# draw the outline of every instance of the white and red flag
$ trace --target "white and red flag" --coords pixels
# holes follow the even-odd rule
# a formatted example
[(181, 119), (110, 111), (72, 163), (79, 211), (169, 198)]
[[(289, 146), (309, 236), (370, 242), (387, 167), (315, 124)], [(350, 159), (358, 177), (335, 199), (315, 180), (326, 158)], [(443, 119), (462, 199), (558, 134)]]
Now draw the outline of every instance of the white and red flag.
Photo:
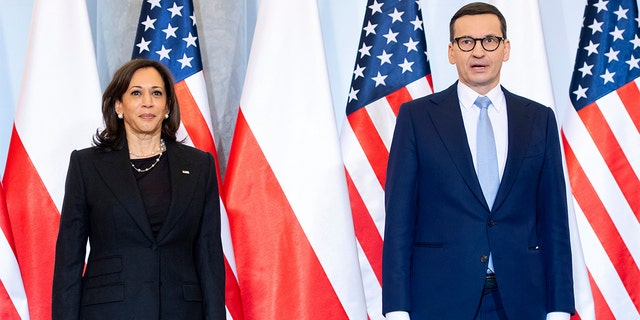
[(579, 239), (586, 263), (585, 282), (576, 282), (576, 297), (577, 319), (640, 319), (640, 206), (640, 67), (640, 35), (637, 4), (635, 0), (616, 0), (604, 1), (588, 0), (585, 10), (579, 45), (569, 95), (573, 107), (565, 112), (562, 135), (579, 235)]
[[(182, 123), (179, 132), (179, 141), (186, 137), (186, 142), (201, 150), (209, 152), (214, 155), (216, 167), (218, 182), (221, 187), (220, 171), (204, 74), (193, 2), (192, 0), (179, 0), (171, 1), (147, 0), (142, 3), (138, 27), (132, 54), (132, 58), (143, 58), (156, 60), (164, 64), (173, 74), (175, 83), (174, 85), (179, 103)], [(228, 319), (242, 320), (243, 316), (239, 290), (236, 275), (234, 255), (229, 229), (227, 214), (221, 193), (221, 212), (222, 232), (221, 237), (225, 256), (226, 286), (225, 298)]]
[(347, 177), (350, 201), (358, 244), (358, 250), (369, 318), (374, 319), (383, 319), (381, 294), (382, 272), (382, 252), (385, 214), (384, 201), (384, 190), (388, 157), (397, 114), (402, 103), (430, 94), (433, 90), (422, 17), (418, 1), (386, 1), (368, 0), (346, 110), (346, 115), (341, 134), (341, 145)]
[(260, 7), (225, 178), (226, 200), (237, 263), (238, 278), (246, 319), (367, 319), (349, 200), (326, 64), (317, 1), (281, 0), (263, 0)]
[[(96, 130), (102, 126), (101, 113), (101, 94), (89, 21), (85, 1), (35, 0), (22, 81), (3, 181), (7, 206), (8, 220), (4, 220), (2, 227), (6, 240), (10, 241), (20, 270), (28, 305), (28, 313), (23, 312), (24, 302), (15, 305), (22, 319), (51, 319), (51, 299), (55, 246), (59, 222), (59, 214), (63, 197), (65, 180), (71, 150), (89, 147)], [(5, 289), (8, 282), (19, 280), (2, 278)], [(12, 257), (6, 260), (4, 255), (8, 251), (2, 250), (2, 265)]]

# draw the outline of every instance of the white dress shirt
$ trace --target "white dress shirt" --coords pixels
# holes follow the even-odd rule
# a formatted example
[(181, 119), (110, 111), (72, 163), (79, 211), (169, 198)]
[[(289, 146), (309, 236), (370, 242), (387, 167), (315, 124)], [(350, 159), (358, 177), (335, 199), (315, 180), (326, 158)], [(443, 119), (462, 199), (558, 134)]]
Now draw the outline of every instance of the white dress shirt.
[[(508, 122), (505, 98), (500, 86), (496, 86), (485, 95), (493, 102), (488, 109), (488, 115), (491, 122), (495, 140), (498, 164), (498, 169), (500, 180), (502, 179), (506, 161), (508, 149)], [(477, 131), (477, 124), (480, 113), (480, 109), (473, 104), (479, 95), (470, 88), (461, 82), (458, 82), (458, 96), (463, 120), (469, 147), (477, 173), (476, 137)]]

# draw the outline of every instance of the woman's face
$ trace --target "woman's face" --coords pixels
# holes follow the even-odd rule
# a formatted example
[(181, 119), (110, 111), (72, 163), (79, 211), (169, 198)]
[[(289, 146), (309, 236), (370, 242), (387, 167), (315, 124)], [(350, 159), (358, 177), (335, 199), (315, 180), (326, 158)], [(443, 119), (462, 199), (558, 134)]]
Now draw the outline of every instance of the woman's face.
[(117, 101), (115, 107), (116, 114), (123, 115), (125, 127), (127, 135), (135, 135), (141, 138), (148, 135), (154, 136), (161, 134), (162, 123), (168, 113), (166, 92), (163, 80), (158, 71), (154, 67), (140, 68), (134, 73), (127, 90), (121, 98), (121, 101)]

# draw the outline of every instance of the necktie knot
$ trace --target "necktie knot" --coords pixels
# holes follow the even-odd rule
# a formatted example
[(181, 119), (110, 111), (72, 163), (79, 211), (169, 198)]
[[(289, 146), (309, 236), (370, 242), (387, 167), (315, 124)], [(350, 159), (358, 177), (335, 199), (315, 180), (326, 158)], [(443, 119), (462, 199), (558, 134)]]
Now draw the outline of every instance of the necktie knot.
[(475, 101), (475, 105), (477, 105), (482, 111), (483, 109), (485, 110), (491, 105), (491, 101), (488, 97), (484, 96), (478, 96), (478, 97)]

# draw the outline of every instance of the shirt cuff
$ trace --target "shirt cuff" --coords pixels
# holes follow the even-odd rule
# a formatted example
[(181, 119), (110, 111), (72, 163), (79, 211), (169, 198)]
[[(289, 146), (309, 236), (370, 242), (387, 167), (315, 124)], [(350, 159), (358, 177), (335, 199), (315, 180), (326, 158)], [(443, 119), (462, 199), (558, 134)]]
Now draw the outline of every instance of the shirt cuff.
[(570, 314), (565, 312), (551, 312), (547, 314), (546, 320), (569, 320), (570, 318)]
[[(410, 320), (410, 318), (408, 312), (404, 311), (392, 311), (394, 312), (390, 312), (386, 313), (385, 318), (386, 316), (386, 320)], [(552, 319), (555, 320), (557, 319)]]
[[(402, 311), (394, 311), (386, 314), (386, 320), (410, 320), (410, 318), (408, 312)], [(565, 312), (551, 312), (547, 314), (546, 320), (569, 320), (570, 318), (570, 314)]]

